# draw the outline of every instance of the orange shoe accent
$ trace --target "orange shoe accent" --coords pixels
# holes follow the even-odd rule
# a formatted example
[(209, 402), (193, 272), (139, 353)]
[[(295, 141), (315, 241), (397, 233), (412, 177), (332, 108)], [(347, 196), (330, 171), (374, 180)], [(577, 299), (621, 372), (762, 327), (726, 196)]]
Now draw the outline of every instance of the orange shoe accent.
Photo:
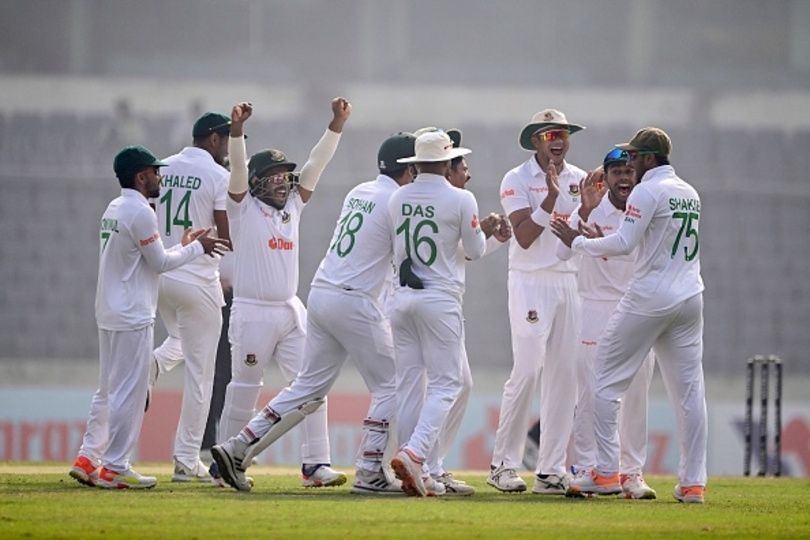
[(594, 469), (591, 474), (593, 483), (598, 486), (621, 485), (620, 479), (620, 475), (618, 473), (613, 475), (601, 475)]
[(683, 497), (697, 497), (704, 498), (705, 488), (702, 486), (696, 485), (698, 486), (681, 486), (681, 493)]
[(119, 473), (108, 469), (103, 466), (100, 470), (99, 477), (101, 480), (108, 481), (113, 481), (119, 474)]
[(78, 455), (73, 463), (73, 467), (80, 469), (89, 475), (97, 469), (96, 465), (91, 462), (88, 458), (82, 455)]

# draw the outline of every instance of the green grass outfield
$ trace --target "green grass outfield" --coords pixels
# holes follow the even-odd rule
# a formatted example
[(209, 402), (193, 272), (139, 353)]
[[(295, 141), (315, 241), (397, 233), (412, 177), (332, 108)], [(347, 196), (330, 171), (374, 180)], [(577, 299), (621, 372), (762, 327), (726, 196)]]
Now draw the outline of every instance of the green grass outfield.
[(459, 474), (479, 491), (472, 497), (415, 498), (385, 498), (350, 495), (347, 484), (338, 488), (304, 489), (294, 469), (255, 467), (250, 471), (257, 485), (247, 494), (205, 485), (170, 483), (170, 466), (142, 466), (139, 471), (160, 477), (156, 489), (140, 491), (108, 491), (81, 486), (67, 475), (68, 464), (37, 465), (0, 463), (0, 538), (228, 538), (337, 538), (377, 540), (383, 538), (503, 538), (540, 537), (597, 538), (719, 536), (750, 537), (810, 537), (810, 481), (802, 479), (711, 478), (705, 506), (680, 504), (672, 499), (673, 477), (653, 476), (647, 480), (659, 493), (655, 501), (633, 501), (604, 497), (584, 501), (524, 494), (504, 495), (485, 485), (485, 473)]

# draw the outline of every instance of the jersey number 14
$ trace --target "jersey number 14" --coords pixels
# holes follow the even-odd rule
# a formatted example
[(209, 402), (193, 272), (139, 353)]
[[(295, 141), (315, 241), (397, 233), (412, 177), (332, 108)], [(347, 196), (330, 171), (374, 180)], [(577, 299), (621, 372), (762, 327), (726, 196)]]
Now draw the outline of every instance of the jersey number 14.
[[(171, 236), (171, 226), (175, 225), (179, 226), (184, 230), (192, 227), (192, 222), (189, 218), (189, 205), (191, 194), (191, 190), (187, 190), (178, 203), (174, 213), (174, 217), (172, 219), (172, 206), (173, 190), (169, 189), (160, 199), (160, 203), (165, 205), (165, 236)], [(181, 212), (183, 217), (181, 218)]]

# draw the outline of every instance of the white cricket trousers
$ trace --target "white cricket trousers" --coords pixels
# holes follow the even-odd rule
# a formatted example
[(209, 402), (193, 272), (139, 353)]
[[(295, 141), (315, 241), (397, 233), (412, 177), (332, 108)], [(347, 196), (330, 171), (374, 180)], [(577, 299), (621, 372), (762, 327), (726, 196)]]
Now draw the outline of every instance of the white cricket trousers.
[(510, 270), (508, 277), (509, 309), (513, 358), (513, 369), (504, 387), (498, 427), (496, 434), (492, 465), (516, 469), (521, 467), (529, 423), (529, 408), (542, 370), (540, 389), (540, 420), (541, 433), (536, 474), (565, 474), (566, 452), (572, 429), (577, 392), (577, 339), (579, 328), (580, 299), (577, 291), (576, 274), (548, 271), (525, 272)]
[[(594, 359), (598, 344), (608, 321), (619, 301), (600, 301), (583, 299), (578, 364), (578, 386), (579, 392), (573, 429), (573, 451), (572, 462), (576, 471), (596, 468), (596, 446), (593, 423), (593, 407), (595, 382), (594, 371)], [(641, 473), (646, 461), (647, 449), (648, 392), (654, 369), (654, 355), (648, 354), (639, 371), (633, 379), (621, 402), (619, 418), (619, 431), (621, 447), (620, 473), (625, 474)]]
[[(449, 411), (443, 427), (440, 431), (437, 441), (427, 458), (425, 464), (431, 476), (438, 477), (447, 472), (444, 466), (444, 460), (455, 441), (463, 419), (473, 386), (473, 381), (465, 345), (464, 336), (462, 335), (460, 354), (461, 354), (462, 380), (461, 392), (451, 407)], [(418, 411), (424, 399), (425, 384), (424, 376), (419, 380), (403, 380), (401, 387), (404, 396), (408, 396), (408, 400), (403, 398), (402, 403), (407, 403), (405, 414), (418, 415)], [(409, 385), (421, 383), (421, 394), (409, 388)]]
[(181, 281), (162, 275), (159, 282), (158, 311), (169, 335), (153, 353), (160, 373), (166, 373), (185, 361), (185, 371), (183, 397), (174, 445), (174, 458), (188, 468), (193, 469), (199, 461), (201, 445), (205, 430), (212, 395), (217, 349), (222, 323), (223, 292), (218, 281), (207, 287)]
[[(235, 298), (232, 305), (229, 332), (231, 347), (232, 376), (227, 388), (219, 432), (223, 441), (235, 436), (246, 426), (256, 413), (255, 408), (263, 383), (264, 369), (272, 359), (276, 361), (287, 384), (292, 382), (302, 367), (306, 335), (306, 311), (300, 299), (294, 297), (286, 302), (271, 303)], [(305, 418), (299, 427), (303, 442), (301, 448), (302, 464), (330, 463), (330, 450), (327, 423), (327, 405), (325, 404), (316, 411)]]
[[(267, 406), (276, 414), (282, 416), (312, 400), (325, 397), (333, 385), (347, 356), (352, 358), (370, 393), (371, 399), (367, 417), (363, 423), (363, 435), (356, 461), (356, 468), (374, 472), (381, 470), (383, 457), (389, 437), (389, 428), (396, 412), (394, 353), (390, 327), (377, 302), (364, 293), (325, 286), (312, 286), (308, 299), (307, 335), (302, 369), (290, 386), (282, 390)], [(263, 436), (272, 425), (264, 414), (258, 413), (247, 427), (258, 437)]]
[(597, 446), (597, 469), (601, 474), (612, 475), (620, 471), (620, 449), (617, 425), (621, 399), (645, 361), (651, 348), (654, 352), (676, 415), (680, 450), (679, 483), (683, 486), (706, 486), (707, 418), (702, 360), (703, 346), (703, 301), (701, 293), (680, 303), (665, 314), (658, 316), (639, 315), (615, 310), (609, 320), (597, 350), (595, 368), (594, 430)]
[(79, 453), (96, 462), (100, 460), (103, 466), (112, 471), (123, 472), (131, 466), (130, 459), (140, 434), (144, 413), (144, 405), (147, 393), (149, 364), (153, 342), (153, 325), (129, 331), (114, 331), (99, 329), (99, 353), (100, 365), (99, 386), (92, 399), (87, 425)]
[[(460, 351), (463, 337), (463, 326), (461, 302), (459, 298), (448, 293), (432, 289), (415, 290), (403, 286), (396, 291), (390, 315), (395, 349), (397, 381), (397, 422), (398, 444), (401, 448), (408, 449), (420, 459), (426, 459), (433, 448), (446, 421), (449, 411), (461, 392), (463, 375)], [(414, 385), (414, 380), (424, 381)]]

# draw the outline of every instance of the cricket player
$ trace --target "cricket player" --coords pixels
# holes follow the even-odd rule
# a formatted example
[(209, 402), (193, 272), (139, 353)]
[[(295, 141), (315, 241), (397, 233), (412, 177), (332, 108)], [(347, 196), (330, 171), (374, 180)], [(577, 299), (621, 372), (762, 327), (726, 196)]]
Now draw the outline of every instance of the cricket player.
[(611, 316), (598, 345), (595, 360), (594, 430), (597, 447), (596, 466), (589, 477), (574, 479), (571, 490), (586, 493), (620, 493), (620, 449), (617, 425), (621, 399), (653, 349), (676, 413), (680, 446), (679, 482), (674, 491), (674, 498), (684, 503), (703, 503), (706, 481), (707, 419), (702, 361), (703, 343), (703, 284), (700, 272), (699, 244), (700, 198), (694, 188), (676, 175), (668, 159), (672, 147), (669, 136), (660, 128), (648, 127), (638, 131), (630, 142), (617, 147), (628, 152), (628, 163), (634, 168), (638, 183), (628, 198), (624, 219), (616, 232), (600, 238), (598, 230), (585, 229), (585, 236), (562, 222), (553, 222), (554, 233), (575, 252), (594, 257), (609, 257), (629, 254), (638, 246), (638, 254), (630, 287)]
[[(429, 474), (426, 486), (428, 491), (436, 489), (430, 483), (437, 482), (442, 483), (446, 495), (470, 496), (475, 493), (474, 487), (455, 477), (444, 468), (444, 460), (454, 442), (462, 421), (473, 386), (473, 381), (466, 349), (464, 335), (461, 342), (462, 386), (459, 396), (453, 403), (435, 444), (427, 457), (425, 465)], [(424, 401), (425, 385), (425, 369), (418, 372), (398, 375), (398, 387), (401, 393), (399, 402), (406, 405), (406, 414), (416, 417)], [(511, 229), (507, 220), (503, 215), (493, 214), (482, 220), (482, 230), (489, 230), (489, 226), (484, 226), (484, 221), (495, 220), (496, 224), (487, 238), (486, 254), (492, 253), (504, 244), (511, 236)], [(471, 177), (465, 156), (459, 156), (451, 160), (446, 177), (450, 184), (459, 189), (465, 189)], [(445, 131), (451, 139), (456, 149), (461, 145), (461, 130), (449, 129)], [(438, 130), (434, 127), (426, 127), (416, 131), (415, 135)], [(465, 281), (465, 268), (461, 268), (461, 279)], [(459, 243), (460, 256), (464, 257), (463, 246)], [(415, 421), (403, 422), (408, 426), (412, 426)], [(402, 437), (408, 437), (406, 432)]]
[[(467, 148), (454, 148), (451, 138), (445, 132), (427, 132), (416, 138), (415, 156), (397, 160), (401, 163), (414, 163), (419, 173), (413, 183), (403, 187), (392, 195), (389, 206), (394, 242), (394, 264), (399, 270), (399, 287), (395, 293), (390, 314), (396, 354), (398, 385), (412, 373), (425, 372), (427, 382), (423, 405), (414, 412), (410, 404), (400, 400), (398, 419), (401, 449), (390, 463), (408, 496), (424, 496), (429, 494), (425, 481), (424, 461), (435, 444), (452, 405), (461, 392), (462, 382), (461, 346), (463, 337), (463, 327), (461, 303), (464, 290), (463, 271), (466, 257), (473, 261), (483, 255), (487, 242), (479, 221), (477, 202), (471, 193), (451, 186), (446, 179), (451, 159), (471, 153)], [(397, 394), (401, 400), (403, 393), (398, 387)], [(462, 253), (458, 248), (460, 241), (463, 247)], [(442, 494), (440, 489), (432, 494)]]
[[(154, 379), (185, 361), (185, 378), (182, 405), (174, 443), (174, 472), (171, 481), (180, 482), (196, 481), (211, 482), (211, 477), (200, 459), (200, 449), (205, 429), (212, 393), (216, 354), (222, 322), (223, 293), (219, 278), (219, 258), (200, 257), (182, 267), (163, 274), (160, 279), (158, 303), (158, 310), (169, 335), (154, 352), (155, 365), (151, 374)], [(159, 228), (165, 246), (178, 244), (184, 228), (191, 226), (216, 229), (218, 238), (230, 239), (226, 209), (226, 197), (229, 173), (223, 164), (227, 158), (230, 117), (214, 112), (207, 112), (198, 118), (192, 128), (193, 145), (185, 147), (180, 153), (166, 158), (161, 181), (161, 194), (156, 206)]]
[[(351, 104), (343, 98), (334, 98), (331, 103), (333, 118), (301, 171), (299, 184), (294, 185), (292, 172), (296, 166), (280, 150), (270, 149), (255, 153), (247, 164), (242, 124), (252, 115), (252, 104), (244, 102), (232, 107), (229, 146), (231, 170), (228, 192), (227, 210), (234, 248), (234, 290), (229, 333), (232, 347), (232, 378), (227, 387), (220, 427), (222, 441), (237, 436), (254, 416), (256, 401), (263, 384), (263, 371), (272, 358), (276, 360), (286, 381), (291, 382), (302, 367), (306, 329), (306, 310), (297, 295), (299, 268), (299, 227), (301, 213), (312, 194), (324, 169), (334, 155), (344, 125), (351, 113)], [(304, 420), (302, 428), (302, 482), (305, 487), (340, 485), (346, 481), (346, 475), (331, 469), (327, 422), (327, 409), (325, 403)], [(216, 460), (212, 467), (212, 476), (219, 477)]]
[[(637, 249), (627, 255), (612, 257), (582, 257), (578, 276), (578, 287), (582, 302), (582, 311), (578, 363), (578, 396), (573, 431), (573, 468), (577, 477), (588, 476), (596, 465), (596, 445), (593, 432), (594, 355), (607, 321), (626, 291), (632, 278)], [(615, 148), (605, 156), (601, 169), (588, 174), (581, 188), (581, 204), (568, 221), (577, 229), (580, 222), (607, 232), (617, 231), (624, 216), (627, 199), (636, 183), (634, 171), (628, 164), (627, 151)], [(620, 415), (621, 465), (620, 474), (622, 493), (628, 499), (655, 499), (657, 494), (644, 480), (642, 472), (646, 459), (648, 392), (654, 366), (652, 355), (648, 355), (622, 401)], [(558, 258), (568, 260), (574, 253), (561, 241), (557, 247)], [(575, 497), (579, 492), (569, 487), (567, 494)]]
[(114, 159), (114, 170), (122, 189), (121, 195), (109, 204), (101, 219), (99, 269), (95, 308), (96, 318), (99, 329), (99, 349), (100, 367), (99, 386), (93, 397), (88, 422), (81, 447), (69, 474), (81, 483), (106, 488), (150, 488), (156, 486), (156, 478), (141, 475), (131, 467), (130, 458), (141, 429), (147, 392), (149, 364), (153, 342), (153, 328), (158, 292), (158, 275), (183, 265), (203, 254), (220, 254), (229, 247), (227, 241), (207, 237), (208, 229), (187, 230), (177, 245), (165, 251), (158, 229), (157, 219), (147, 200), (160, 194), (159, 168), (165, 166), (146, 147), (130, 146), (121, 150)]
[(557, 238), (547, 229), (551, 220), (556, 218), (567, 219), (579, 204), (579, 186), (586, 173), (565, 160), (571, 135), (583, 129), (580, 125), (569, 123), (563, 113), (554, 109), (546, 109), (535, 114), (519, 136), (521, 147), (534, 153), (528, 160), (506, 173), (501, 184), (501, 202), (514, 230), (509, 252), (508, 296), (514, 367), (504, 388), (488, 484), (503, 492), (525, 491), (527, 486), (515, 470), (521, 465), (531, 402), (542, 369), (540, 423), (542, 429), (533, 494), (563, 495), (567, 490), (566, 452), (572, 428), (576, 397), (576, 348), (579, 320), (579, 300), (576, 281), (577, 257), (567, 261), (558, 260), (556, 253)]
[(324, 399), (334, 383), (347, 356), (353, 359), (370, 392), (371, 400), (357, 457), (353, 493), (378, 495), (403, 494), (399, 481), (388, 477), (383, 469), (383, 455), (389, 439), (389, 430), (396, 411), (394, 351), (390, 328), (381, 304), (384, 288), (391, 281), (393, 252), (387, 202), (397, 189), (413, 180), (410, 167), (397, 163), (397, 159), (413, 156), (415, 137), (409, 133), (399, 133), (386, 139), (378, 151), (379, 174), (375, 180), (357, 185), (346, 196), (329, 247), (313, 279), (308, 300), (307, 335), (302, 369), (291, 385), (280, 392), (237, 436), (212, 450), (225, 479), (236, 489), (249, 490), (251, 486), (243, 473), (249, 463), (245, 458), (249, 445), (262, 444), (262, 450), (272, 442), (266, 436), (275, 440), (304, 417), (311, 404)]

